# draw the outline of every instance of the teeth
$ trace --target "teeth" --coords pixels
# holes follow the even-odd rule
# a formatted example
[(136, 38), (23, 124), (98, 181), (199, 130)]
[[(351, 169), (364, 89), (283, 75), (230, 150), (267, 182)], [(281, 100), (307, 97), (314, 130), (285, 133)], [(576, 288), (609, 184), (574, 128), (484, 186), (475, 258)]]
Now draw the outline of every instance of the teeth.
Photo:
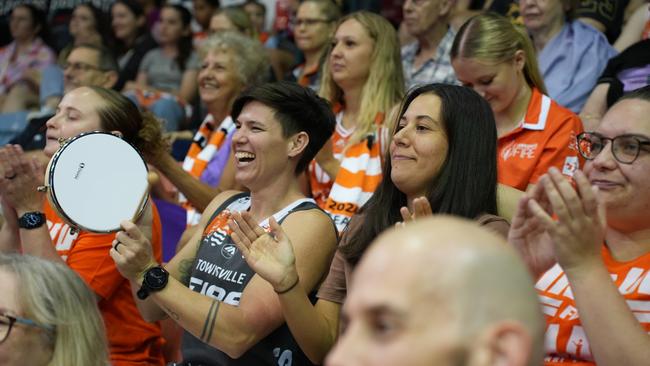
[(248, 152), (237, 152), (236, 151), (235, 156), (238, 160), (250, 160), (255, 159), (255, 154)]

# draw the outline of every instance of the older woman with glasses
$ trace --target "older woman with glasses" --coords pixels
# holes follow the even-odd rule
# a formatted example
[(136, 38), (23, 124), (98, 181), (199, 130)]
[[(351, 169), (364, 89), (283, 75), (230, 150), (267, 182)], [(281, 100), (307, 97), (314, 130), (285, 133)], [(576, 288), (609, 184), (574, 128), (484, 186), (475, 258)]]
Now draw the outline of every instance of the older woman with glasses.
[(626, 95), (610, 109), (594, 132), (582, 133), (577, 137), (577, 147), (587, 162), (583, 171), (575, 174), (576, 189), (554, 168), (541, 178), (539, 184), (521, 200), (509, 234), (509, 241), (520, 249), (534, 274), (538, 276), (536, 287), (541, 300), (547, 323), (546, 334), (547, 365), (582, 364), (614, 365), (645, 365), (650, 356), (650, 320), (647, 315), (650, 302), (650, 217), (650, 124), (647, 117), (650, 113), (650, 85)]
[(93, 295), (78, 276), (67, 267), (34, 257), (19, 254), (5, 255), (0, 254), (0, 312), (0, 364), (6, 366), (22, 365), (41, 366), (99, 366), (108, 365), (108, 354), (103, 324)]

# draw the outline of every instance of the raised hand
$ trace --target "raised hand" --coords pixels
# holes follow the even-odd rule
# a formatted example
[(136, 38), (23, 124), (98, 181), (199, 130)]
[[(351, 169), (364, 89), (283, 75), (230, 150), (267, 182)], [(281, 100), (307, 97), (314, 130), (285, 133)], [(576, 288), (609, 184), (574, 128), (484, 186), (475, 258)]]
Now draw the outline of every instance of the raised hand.
[(276, 292), (283, 292), (297, 281), (297, 271), (295, 265), (295, 257), (292, 245), (282, 228), (272, 216), (269, 220), (270, 234), (258, 225), (248, 212), (233, 212), (229, 225), (232, 231), (231, 238), (241, 252), (249, 266), (261, 277), (272, 285)]
[(154, 257), (151, 243), (138, 227), (130, 221), (124, 221), (120, 223), (123, 230), (117, 233), (111, 249), (110, 254), (122, 276), (130, 280), (141, 282), (142, 276), (149, 268), (158, 265)]
[(43, 165), (36, 159), (31, 159), (25, 154), (20, 146), (16, 145), (8, 145), (0, 149), (0, 170), (2, 173), (0, 176), (0, 194), (3, 198), (4, 204), (13, 207), (17, 212), (38, 211), (42, 211), (44, 195), (37, 191), (37, 187), (43, 183), (44, 171)]
[(407, 223), (424, 217), (433, 215), (432, 209), (430, 203), (426, 197), (422, 196), (414, 199), (413, 204), (413, 209), (412, 213), (406, 206), (401, 207), (400, 212), (403, 221), (398, 223), (397, 222), (397, 226), (402, 226)]
[(605, 234), (606, 226), (605, 210), (604, 205), (597, 197), (597, 188), (592, 186), (580, 170), (574, 176), (577, 188), (577, 192), (555, 167), (539, 181), (544, 187), (546, 196), (557, 219), (556, 221), (544, 210), (533, 202), (530, 207), (533, 214), (545, 229), (551, 239), (558, 262), (567, 273), (583, 266), (595, 263), (602, 264), (601, 249)]
[(537, 205), (542, 210), (548, 214), (550, 211), (550, 204), (546, 198), (543, 185), (537, 184), (531, 192), (525, 194), (519, 201), (516, 212), (512, 220), (511, 226), (508, 235), (508, 242), (517, 249), (535, 278), (550, 268), (556, 261), (552, 240), (542, 224), (532, 212), (531, 206)]

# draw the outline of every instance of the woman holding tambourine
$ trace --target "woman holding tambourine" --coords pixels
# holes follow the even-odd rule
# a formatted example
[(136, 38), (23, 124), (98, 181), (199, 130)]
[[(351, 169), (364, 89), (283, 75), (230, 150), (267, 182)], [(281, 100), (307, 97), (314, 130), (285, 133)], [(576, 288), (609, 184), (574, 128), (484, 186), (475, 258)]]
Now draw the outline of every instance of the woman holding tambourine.
[[(293, 338), (286, 324), (277, 293), (298, 287), (311, 294), (325, 275), (336, 246), (336, 230), (330, 217), (300, 190), (299, 176), (334, 131), (335, 119), (326, 101), (309, 89), (286, 81), (259, 86), (243, 94), (234, 102), (232, 116), (237, 127), (232, 142), (236, 168), (235, 179), (249, 189), (250, 193), (229, 191), (221, 193), (206, 208), (199, 224), (199, 229), (186, 246), (163, 268), (152, 256), (148, 242), (136, 226), (128, 222), (123, 223), (124, 231), (117, 234), (117, 250), (111, 250), (111, 254), (122, 274), (132, 281), (133, 286), (140, 286), (138, 307), (146, 320), (157, 320), (168, 316), (185, 329), (182, 346), (183, 365), (300, 365), (311, 364)], [(281, 283), (275, 288), (253, 272), (234, 243), (240, 237), (254, 242), (279, 240), (283, 234), (291, 239), (296, 255), (296, 277), (292, 277), (292, 283)]]
[[(17, 146), (8, 146), (0, 150), (0, 192), (5, 223), (0, 230), (0, 252), (19, 252), (66, 264), (76, 272), (95, 293), (106, 326), (113, 365), (163, 365), (161, 331), (159, 325), (145, 322), (139, 315), (132, 296), (129, 282), (122, 278), (108, 254), (119, 225), (112, 216), (117, 212), (123, 219), (134, 218), (152, 240), (152, 250), (157, 259), (161, 257), (161, 227), (155, 207), (147, 205), (147, 174), (146, 165), (133, 146), (143, 153), (150, 153), (163, 148), (160, 125), (151, 115), (142, 115), (130, 101), (115, 91), (94, 87), (81, 87), (66, 94), (59, 105), (56, 115), (47, 122), (45, 155), (52, 158), (48, 166), (44, 186), (43, 165), (36, 159), (31, 159)], [(128, 200), (134, 201), (125, 213), (119, 212)]]

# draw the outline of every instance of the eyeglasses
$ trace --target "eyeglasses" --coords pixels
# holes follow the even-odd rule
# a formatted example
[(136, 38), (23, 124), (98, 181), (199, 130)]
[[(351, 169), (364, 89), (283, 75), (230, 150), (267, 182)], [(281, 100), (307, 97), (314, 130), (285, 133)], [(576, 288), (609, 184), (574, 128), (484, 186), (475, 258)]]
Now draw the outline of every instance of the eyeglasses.
[(4, 342), (8, 337), (15, 323), (17, 323), (32, 327), (40, 328), (45, 330), (50, 333), (53, 333), (54, 327), (39, 324), (32, 320), (25, 318), (3, 314), (0, 313), (0, 344)]
[(65, 62), (67, 63), (63, 64), (63, 69), (66, 70), (69, 68), (76, 72), (81, 71), (86, 72), (90, 70), (94, 70), (101, 71), (101, 69), (97, 66), (96, 66), (81, 62), (75, 62), (71, 63)]
[(328, 19), (307, 18), (303, 18), (301, 19), (294, 19), (293, 18), (292, 23), (294, 27), (299, 27), (303, 25), (310, 27), (315, 25), (319, 23), (328, 23), (332, 21)]
[(608, 141), (612, 143), (610, 145), (614, 158), (619, 162), (625, 164), (631, 164), (636, 160), (643, 146), (650, 146), (650, 142), (645, 138), (635, 135), (622, 135), (612, 138), (608, 138), (593, 132), (583, 132), (577, 136), (578, 150), (583, 157), (588, 160), (593, 160), (605, 147)]

